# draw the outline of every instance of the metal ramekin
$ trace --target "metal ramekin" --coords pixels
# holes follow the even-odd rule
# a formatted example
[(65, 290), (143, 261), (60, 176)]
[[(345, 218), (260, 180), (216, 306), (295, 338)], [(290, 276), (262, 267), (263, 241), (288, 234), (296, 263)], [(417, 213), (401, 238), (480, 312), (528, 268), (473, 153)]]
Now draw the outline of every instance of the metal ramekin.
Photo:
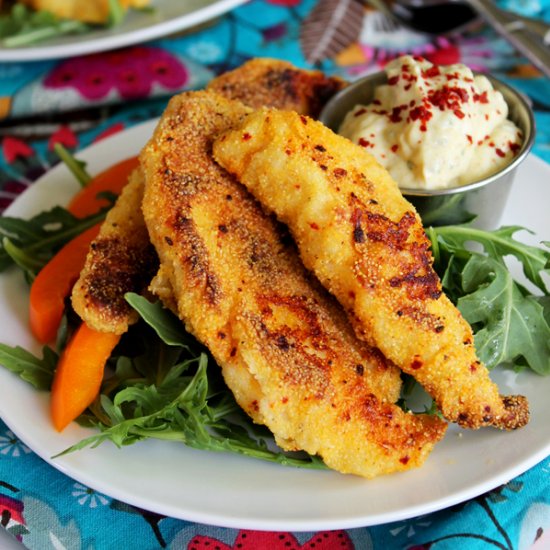
[[(404, 196), (414, 205), (421, 217), (425, 226), (435, 226), (471, 222), (473, 226), (488, 230), (498, 228), (517, 169), (527, 156), (533, 144), (535, 135), (535, 123), (532, 110), (523, 95), (499, 80), (489, 75), (485, 75), (496, 89), (501, 92), (509, 108), (509, 117), (522, 131), (524, 140), (517, 154), (512, 161), (500, 171), (490, 176), (459, 187), (433, 190), (400, 188)], [(322, 111), (319, 118), (326, 126), (337, 131), (346, 114), (359, 104), (367, 104), (372, 101), (375, 87), (386, 83), (386, 74), (382, 71), (359, 79), (342, 90), (331, 99)]]

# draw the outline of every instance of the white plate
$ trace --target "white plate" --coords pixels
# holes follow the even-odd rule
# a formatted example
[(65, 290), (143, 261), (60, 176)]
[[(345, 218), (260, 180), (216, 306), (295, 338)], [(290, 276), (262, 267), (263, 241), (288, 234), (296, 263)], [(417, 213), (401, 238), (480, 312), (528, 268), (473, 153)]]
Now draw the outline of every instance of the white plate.
[[(504, 393), (520, 393), (528, 396), (532, 409), (532, 421), (523, 429), (508, 434), (490, 428), (468, 433), (453, 426), (422, 468), (369, 481), (328, 471), (312, 471), (288, 468), (233, 455), (196, 451), (175, 443), (147, 441), (119, 450), (109, 443), (52, 460), (52, 456), (90, 433), (74, 424), (60, 435), (53, 430), (48, 417), (48, 394), (38, 392), (4, 369), (0, 368), (0, 415), (21, 440), (52, 465), (78, 481), (106, 494), (136, 506), (173, 517), (221, 526), (256, 529), (305, 531), (366, 526), (404, 519), (447, 507), (478, 495), (503, 483), (526, 470), (550, 454), (550, 379), (527, 373), (519, 375), (501, 370), (494, 376)], [(529, 227), (548, 239), (550, 230), (546, 209), (550, 201), (550, 167), (535, 157), (529, 157), (519, 172), (504, 221)], [(0, 277), (0, 316), (4, 319), (0, 340), (10, 344), (18, 344), (32, 350), (39, 349), (27, 330), (27, 288), (20, 273), (14, 271)], [(18, 199), (9, 210), (9, 215), (27, 216), (56, 203), (64, 203), (77, 187), (65, 166), (55, 168)], [(93, 173), (138, 152), (151, 134), (155, 122), (148, 122), (92, 146), (80, 155)]]
[(210, 20), (242, 4), (246, 0), (152, 0), (153, 12), (130, 11), (122, 23), (114, 28), (100, 28), (81, 34), (61, 36), (38, 44), (13, 48), (0, 48), (0, 61), (33, 61), (69, 57), (104, 51), (131, 45), (154, 39), (187, 29)]

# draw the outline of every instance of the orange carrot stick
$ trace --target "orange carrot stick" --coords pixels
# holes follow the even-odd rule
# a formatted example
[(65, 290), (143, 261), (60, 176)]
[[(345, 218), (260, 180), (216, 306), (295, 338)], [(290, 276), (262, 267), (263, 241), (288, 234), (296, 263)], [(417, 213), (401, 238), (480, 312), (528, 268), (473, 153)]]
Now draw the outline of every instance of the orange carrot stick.
[(68, 424), (79, 416), (93, 401), (99, 393), (104, 371), (105, 365), (114, 348), (120, 339), (120, 335), (95, 331), (82, 322), (77, 330), (65, 348), (60, 358), (54, 377), (51, 393), (50, 409), (52, 421), (57, 431), (62, 431)]
[(139, 162), (138, 157), (131, 157), (113, 165), (91, 179), (89, 183), (76, 194), (70, 202), (67, 208), (70, 212), (79, 218), (94, 214), (101, 208), (108, 205), (108, 200), (101, 198), (97, 198), (99, 193), (106, 191), (119, 195), (126, 183), (131, 172), (138, 166)]
[(29, 303), (30, 325), (32, 333), (42, 343), (48, 343), (55, 339), (63, 314), (65, 297), (68, 296), (83, 267), (90, 244), (99, 232), (100, 224), (97, 224), (76, 237), (69, 242), (41, 269), (31, 285)]

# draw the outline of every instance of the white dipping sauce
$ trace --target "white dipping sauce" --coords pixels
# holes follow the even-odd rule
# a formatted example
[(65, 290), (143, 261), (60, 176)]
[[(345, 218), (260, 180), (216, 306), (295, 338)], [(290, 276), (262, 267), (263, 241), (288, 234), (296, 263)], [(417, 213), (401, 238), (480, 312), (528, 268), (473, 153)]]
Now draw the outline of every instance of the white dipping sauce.
[(403, 56), (386, 65), (387, 83), (376, 88), (373, 101), (368, 105), (358, 105), (346, 115), (339, 132), (367, 150), (383, 165), (402, 188), (437, 189), (461, 186), (486, 177), (498, 171), (511, 162), (519, 150), (523, 139), (520, 131), (508, 118), (508, 107), (500, 92), (493, 89), (489, 80), (481, 75), (474, 76), (471, 70), (463, 65), (436, 66), (421, 57)]

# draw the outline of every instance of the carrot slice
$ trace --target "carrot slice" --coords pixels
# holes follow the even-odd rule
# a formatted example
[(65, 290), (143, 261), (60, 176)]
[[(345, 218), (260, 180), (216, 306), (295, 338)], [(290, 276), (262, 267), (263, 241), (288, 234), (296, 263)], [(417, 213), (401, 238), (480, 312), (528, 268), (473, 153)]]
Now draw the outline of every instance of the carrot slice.
[(119, 195), (126, 183), (131, 172), (138, 166), (139, 162), (138, 157), (131, 157), (115, 164), (93, 177), (88, 184), (79, 191), (71, 200), (67, 208), (71, 213), (79, 218), (94, 214), (101, 208), (109, 204), (107, 200), (96, 196), (100, 193), (106, 191)]
[(99, 393), (104, 371), (105, 365), (114, 348), (120, 339), (120, 335), (95, 331), (82, 322), (77, 330), (65, 348), (61, 356), (55, 373), (51, 391), (50, 411), (53, 424), (57, 431), (62, 431), (68, 424), (79, 416), (93, 401)]
[(40, 271), (31, 285), (29, 302), (30, 328), (35, 337), (42, 343), (48, 343), (55, 339), (63, 314), (65, 297), (68, 296), (84, 265), (90, 244), (99, 232), (100, 224), (96, 224), (73, 239), (62, 248)]

